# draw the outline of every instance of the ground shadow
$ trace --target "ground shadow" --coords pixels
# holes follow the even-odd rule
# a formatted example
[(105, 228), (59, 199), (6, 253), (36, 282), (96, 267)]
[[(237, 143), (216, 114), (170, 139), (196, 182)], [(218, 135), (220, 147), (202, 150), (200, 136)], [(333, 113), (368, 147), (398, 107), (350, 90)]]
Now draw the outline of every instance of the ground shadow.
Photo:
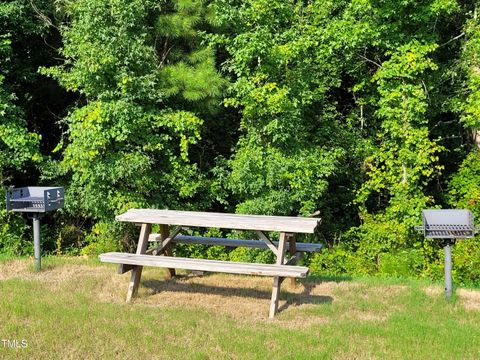
[[(191, 293), (196, 293), (213, 295), (232, 296), (237, 296), (246, 298), (267, 299), (271, 298), (271, 291), (260, 290), (255, 288), (215, 286), (206, 284), (186, 283), (181, 281), (183, 277), (166, 280), (159, 280), (151, 279), (142, 281), (142, 285), (151, 290), (152, 295), (158, 294), (167, 291)], [(313, 282), (309, 281), (300, 283), (296, 286), (303, 286), (302, 293), (291, 293), (282, 289), (281, 300), (286, 298), (286, 302), (279, 307), (279, 311), (282, 311), (293, 305), (331, 303), (334, 299), (329, 296), (316, 295), (312, 294), (312, 290), (318, 282)]]
[(310, 281), (304, 281), (296, 286), (303, 286), (303, 290), (300, 294), (294, 293), (287, 293), (287, 297), (286, 302), (279, 307), (278, 310), (280, 312), (284, 310), (293, 305), (298, 306), (304, 304), (332, 303), (334, 299), (330, 296), (314, 295), (312, 294), (314, 287), (320, 282)]
[(342, 282), (354, 280), (351, 276), (339, 276), (341, 275), (335, 276), (316, 275), (312, 275), (310, 273), (306, 279), (299, 280), (303, 283), (313, 282), (317, 284), (323, 282)]

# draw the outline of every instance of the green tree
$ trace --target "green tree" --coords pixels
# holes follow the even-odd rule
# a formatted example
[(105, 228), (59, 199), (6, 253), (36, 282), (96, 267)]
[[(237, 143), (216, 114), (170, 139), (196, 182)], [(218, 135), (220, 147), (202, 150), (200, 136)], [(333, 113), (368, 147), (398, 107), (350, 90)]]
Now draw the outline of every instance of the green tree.
[(201, 43), (200, 31), (208, 26), (209, 15), (201, 1), (164, 1), (82, 0), (75, 2), (65, 2), (63, 10), (69, 20), (62, 28), (64, 44), (60, 52), (65, 59), (65, 63), (42, 71), (56, 78), (66, 89), (80, 93), (83, 99), (67, 116), (68, 129), (60, 169), (71, 179), (68, 189), (68, 207), (73, 214), (111, 222), (116, 214), (132, 207), (191, 207), (209, 203), (208, 197), (196, 198), (206, 178), (189, 159), (189, 147), (199, 141), (204, 115), (212, 113), (212, 105), (220, 95), (223, 81), (216, 70), (213, 51)]
[[(32, 15), (28, 1), (17, 0), (0, 3), (0, 190), (4, 195), (6, 187), (18, 180), (28, 179), (41, 163), (43, 157), (40, 151), (41, 134), (35, 133), (32, 129), (26, 103), (29, 96), (24, 93), (22, 85), (32, 81), (32, 74), (36, 71), (34, 61), (22, 57), (22, 52), (29, 48), (27, 43), (44, 35), (46, 31), (45, 26)], [(29, 250), (29, 245), (24, 236), (26, 228), (25, 222), (21, 216), (6, 213), (4, 199), (0, 203), (0, 252), (15, 254), (21, 254)]]
[(225, 186), (235, 197), (238, 212), (267, 214), (308, 215), (320, 209), (325, 225), (323, 235), (330, 240), (344, 228), (352, 224), (353, 213), (348, 208), (353, 198), (353, 189), (357, 180), (359, 147), (355, 139), (360, 137), (358, 129), (353, 126), (349, 109), (353, 103), (352, 96), (340, 89), (348, 83), (345, 58), (353, 55), (347, 50), (342, 57), (344, 34), (338, 33), (338, 23), (330, 15), (343, 8), (347, 2), (329, 2), (315, 3), (250, 0), (245, 2), (216, 1), (214, 4), (222, 33), (211, 37), (211, 41), (228, 56), (221, 68), (233, 79), (225, 104), (239, 109), (242, 115), (240, 129), (242, 134), (232, 157), (226, 164)]
[[(451, 32), (464, 18), (451, 16), (460, 12), (460, 6), (455, 0), (403, 1), (331, 1), (292, 2), (252, 0), (244, 2), (215, 1), (224, 34), (213, 36), (211, 40), (230, 55), (222, 67), (232, 77), (231, 96), (225, 103), (241, 109), (243, 134), (228, 165), (227, 187), (238, 197), (238, 211), (247, 212), (293, 214), (307, 214), (319, 208), (324, 219), (323, 235), (331, 246), (337, 240), (352, 254), (358, 253), (358, 270), (369, 272), (377, 271), (379, 254), (420, 245), (412, 227), (420, 220), (420, 209), (435, 204), (435, 181), (440, 175), (442, 164), (439, 157), (443, 149), (443, 139), (433, 133), (444, 113), (452, 110), (444, 106), (435, 108), (449, 92), (437, 63), (449, 65), (443, 54), (459, 47), (451, 38)], [(438, 97), (431, 101), (430, 94)]]

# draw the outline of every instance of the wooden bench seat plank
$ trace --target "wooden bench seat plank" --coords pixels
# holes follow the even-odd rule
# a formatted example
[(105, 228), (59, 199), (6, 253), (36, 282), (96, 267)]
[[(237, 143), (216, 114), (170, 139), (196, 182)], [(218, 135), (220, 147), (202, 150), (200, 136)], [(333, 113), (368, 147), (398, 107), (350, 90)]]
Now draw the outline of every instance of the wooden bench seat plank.
[[(247, 240), (241, 239), (233, 239), (213, 237), (192, 236), (186, 235), (177, 235), (171, 242), (178, 243), (193, 244), (214, 245), (236, 247), (247, 247), (265, 249), (269, 248), (264, 241), (251, 239)], [(296, 251), (303, 252), (319, 252), (322, 248), (322, 244), (308, 243), (296, 243)], [(160, 241), (160, 234), (151, 234), (148, 241)], [(277, 248), (278, 246), (278, 241), (271, 241)], [(287, 243), (287, 250), (289, 250), (289, 243)]]
[(139, 223), (163, 224), (198, 227), (210, 227), (231, 229), (244, 230), (276, 231), (290, 233), (313, 233), (317, 227), (321, 223), (321, 219), (315, 218), (298, 217), (255, 215), (232, 214), (208, 212), (178, 211), (172, 210), (145, 209), (131, 209), (115, 218), (119, 221)]
[(241, 274), (268, 276), (295, 277), (305, 278), (308, 273), (308, 268), (301, 266), (278, 265), (268, 264), (259, 264), (235, 262), (212, 260), (184, 258), (177, 257), (145, 255), (115, 252), (105, 253), (100, 255), (100, 261), (112, 263), (134, 265), (185, 269), (212, 272), (217, 272)]

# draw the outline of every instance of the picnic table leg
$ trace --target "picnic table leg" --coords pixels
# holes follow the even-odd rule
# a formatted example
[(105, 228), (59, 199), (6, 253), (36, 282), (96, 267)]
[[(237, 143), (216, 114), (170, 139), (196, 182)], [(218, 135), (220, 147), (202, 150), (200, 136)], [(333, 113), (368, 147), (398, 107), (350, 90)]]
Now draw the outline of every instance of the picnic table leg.
[[(274, 318), (275, 314), (277, 313), (279, 298), (281, 282), (283, 281), (282, 277), (276, 276), (273, 280), (273, 285), (271, 302), (269, 314), (269, 318)], [(281, 232), (279, 237), (279, 241), (277, 257), (276, 264), (279, 265), (283, 265), (284, 263), (285, 252), (286, 244), (286, 233)]]
[[(132, 272), (129, 284), (126, 301), (130, 303), (132, 299), (137, 293), (141, 277), (143, 266), (133, 266)], [(145, 254), (148, 244), (148, 238), (151, 231), (151, 224), (142, 224), (138, 243), (137, 247), (136, 254)]]
[[(168, 225), (166, 225), (162, 224), (161, 226), (160, 224), (161, 237), (161, 241), (163, 241), (168, 238), (169, 234), (169, 230)], [(171, 256), (173, 255), (172, 248), (172, 244), (171, 242), (165, 246), (164, 251), (165, 256)], [(173, 278), (176, 274), (175, 269), (171, 268), (167, 268), (167, 278), (169, 279)]]
[[(291, 257), (295, 256), (296, 254), (296, 241), (295, 234), (289, 234), (288, 238), (289, 244), (289, 253)], [(290, 278), (291, 284), (294, 288), (296, 285), (296, 278), (292, 277)], [(294, 265), (296, 264), (291, 264)]]

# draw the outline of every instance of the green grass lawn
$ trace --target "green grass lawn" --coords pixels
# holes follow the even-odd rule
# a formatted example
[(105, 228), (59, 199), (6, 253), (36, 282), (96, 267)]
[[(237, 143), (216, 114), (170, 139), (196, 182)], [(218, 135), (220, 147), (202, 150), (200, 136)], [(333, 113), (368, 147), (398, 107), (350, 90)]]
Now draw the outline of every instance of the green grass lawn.
[[(95, 259), (50, 257), (43, 260), (44, 270), (34, 273), (31, 259), (0, 259), (0, 359), (16, 358), (45, 359), (65, 358), (158, 359), (370, 359), (480, 359), (480, 290), (458, 288), (456, 298), (450, 302), (443, 300), (442, 285), (419, 281), (365, 278), (351, 279), (310, 278), (293, 287), (287, 280), (281, 296), (281, 311), (273, 321), (267, 318), (271, 284), (270, 278), (213, 274), (202, 276), (183, 276), (178, 279), (165, 281), (163, 269), (145, 269), (138, 298), (133, 304), (124, 304), (129, 275), (115, 275), (115, 266), (99, 264)], [(4, 345), (3, 340), (17, 340), (20, 348), (14, 349)], [(21, 340), (26, 340), (26, 347), (21, 349)]]

